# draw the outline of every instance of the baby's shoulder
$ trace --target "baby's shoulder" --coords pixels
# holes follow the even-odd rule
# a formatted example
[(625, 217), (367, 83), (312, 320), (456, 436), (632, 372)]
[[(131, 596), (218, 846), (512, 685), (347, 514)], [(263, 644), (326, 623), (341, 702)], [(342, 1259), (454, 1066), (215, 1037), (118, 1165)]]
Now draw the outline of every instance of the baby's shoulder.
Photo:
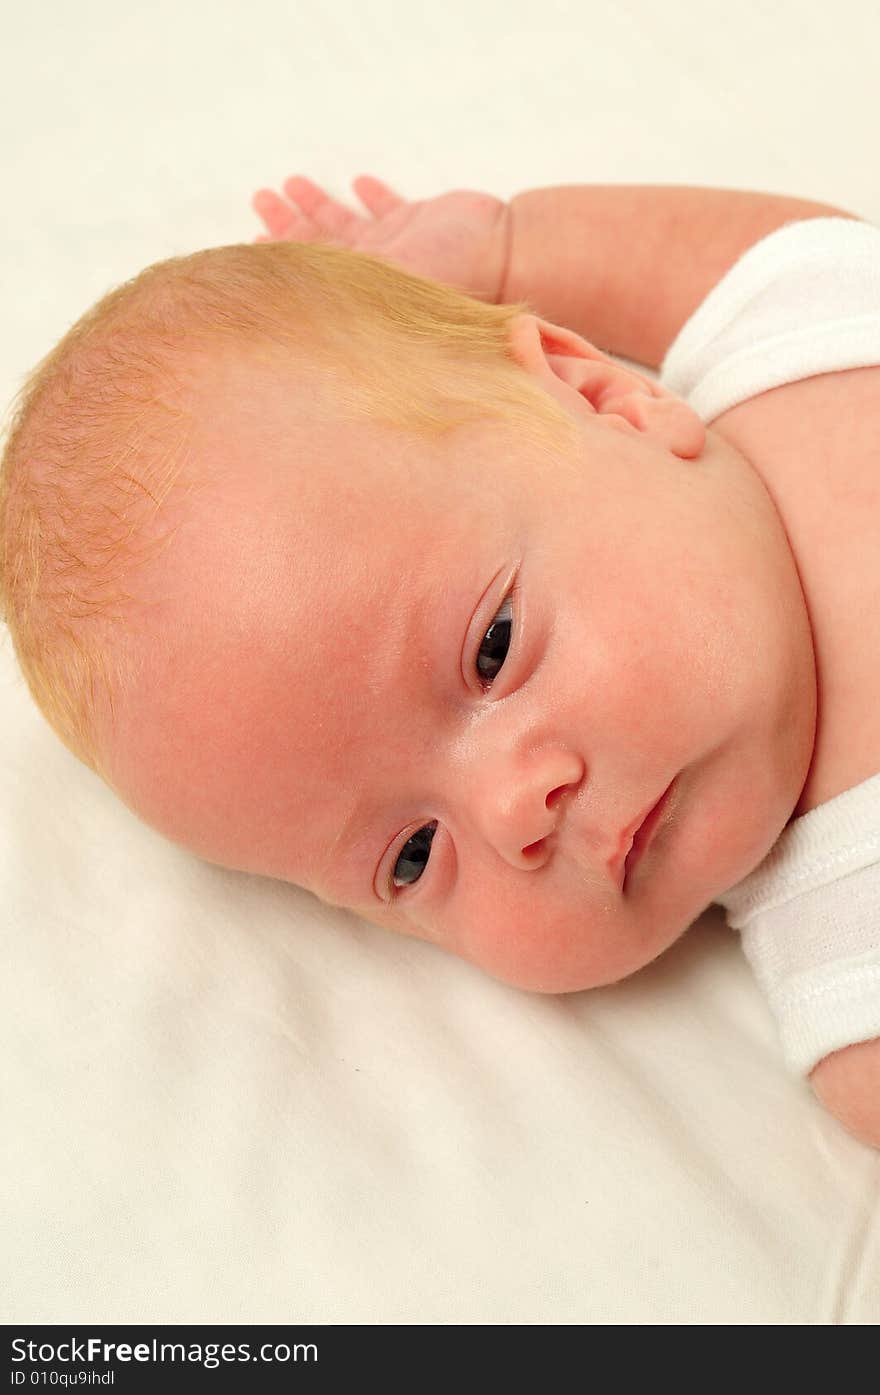
[(732, 441), (762, 472), (766, 469), (773, 475), (790, 461), (805, 487), (821, 480), (831, 487), (844, 478), (852, 483), (856, 475), (864, 475), (866, 482), (880, 483), (880, 365), (820, 374), (768, 390), (722, 413), (713, 423), (711, 428)]

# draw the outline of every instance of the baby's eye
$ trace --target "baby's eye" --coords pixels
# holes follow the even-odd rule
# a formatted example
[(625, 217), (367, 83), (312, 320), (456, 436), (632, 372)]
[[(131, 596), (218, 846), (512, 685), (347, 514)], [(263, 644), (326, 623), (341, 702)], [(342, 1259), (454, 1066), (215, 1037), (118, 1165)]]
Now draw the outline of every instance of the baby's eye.
[(429, 859), (431, 843), (437, 828), (436, 820), (419, 829), (404, 845), (395, 863), (392, 875), (392, 885), (396, 888), (410, 885), (418, 881)]
[(490, 686), (503, 666), (509, 650), (513, 618), (511, 597), (508, 595), (485, 634), (476, 657), (475, 666), (482, 683), (486, 687)]

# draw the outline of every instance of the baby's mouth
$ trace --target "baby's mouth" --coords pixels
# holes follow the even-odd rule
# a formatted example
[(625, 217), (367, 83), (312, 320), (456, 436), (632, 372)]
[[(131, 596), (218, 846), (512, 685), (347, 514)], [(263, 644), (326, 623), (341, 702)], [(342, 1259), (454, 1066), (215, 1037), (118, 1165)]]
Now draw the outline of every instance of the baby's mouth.
[(623, 870), (622, 890), (626, 889), (627, 880), (634, 870), (639, 860), (650, 844), (668, 806), (673, 788), (676, 782), (674, 779), (649, 811), (636, 831), (624, 863)]
[(627, 830), (623, 833), (614, 858), (608, 865), (608, 869), (621, 891), (626, 891), (626, 879), (631, 875), (643, 853), (651, 842), (669, 804), (669, 797), (679, 776), (676, 776), (653, 805), (643, 813), (642, 818), (635, 828), (630, 824), (631, 833)]

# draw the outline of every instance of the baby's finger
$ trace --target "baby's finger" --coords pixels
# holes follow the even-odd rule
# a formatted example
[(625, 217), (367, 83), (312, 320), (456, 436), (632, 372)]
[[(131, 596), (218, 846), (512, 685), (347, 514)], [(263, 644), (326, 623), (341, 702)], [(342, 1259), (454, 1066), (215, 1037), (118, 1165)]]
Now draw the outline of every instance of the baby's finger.
[(305, 215), (323, 233), (344, 241), (363, 220), (343, 205), (332, 198), (311, 181), (302, 176), (292, 176), (286, 180), (282, 186), (287, 197), (299, 207)]
[(271, 236), (280, 237), (287, 233), (296, 215), (289, 205), (271, 189), (260, 189), (254, 195), (251, 201), (251, 206), (264, 223)]
[(375, 217), (379, 218), (399, 208), (406, 202), (386, 184), (371, 175), (361, 175), (352, 181), (352, 186), (361, 201)]

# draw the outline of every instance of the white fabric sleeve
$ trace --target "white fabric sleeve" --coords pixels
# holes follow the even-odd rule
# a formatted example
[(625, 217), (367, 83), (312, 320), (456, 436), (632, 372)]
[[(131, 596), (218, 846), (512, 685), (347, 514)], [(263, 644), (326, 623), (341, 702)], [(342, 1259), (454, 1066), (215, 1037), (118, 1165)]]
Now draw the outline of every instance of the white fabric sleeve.
[(850, 1044), (880, 1037), (880, 773), (793, 821), (755, 871), (719, 899), (731, 927), (741, 932), (743, 948), (778, 1023), (785, 1058), (792, 1071), (807, 1075), (823, 1057)]
[(775, 387), (818, 374), (880, 364), (880, 228), (852, 219), (830, 216), (785, 224), (748, 249), (712, 290), (683, 327), (668, 350), (660, 370), (660, 381), (668, 390), (688, 401), (705, 424), (746, 399)]

